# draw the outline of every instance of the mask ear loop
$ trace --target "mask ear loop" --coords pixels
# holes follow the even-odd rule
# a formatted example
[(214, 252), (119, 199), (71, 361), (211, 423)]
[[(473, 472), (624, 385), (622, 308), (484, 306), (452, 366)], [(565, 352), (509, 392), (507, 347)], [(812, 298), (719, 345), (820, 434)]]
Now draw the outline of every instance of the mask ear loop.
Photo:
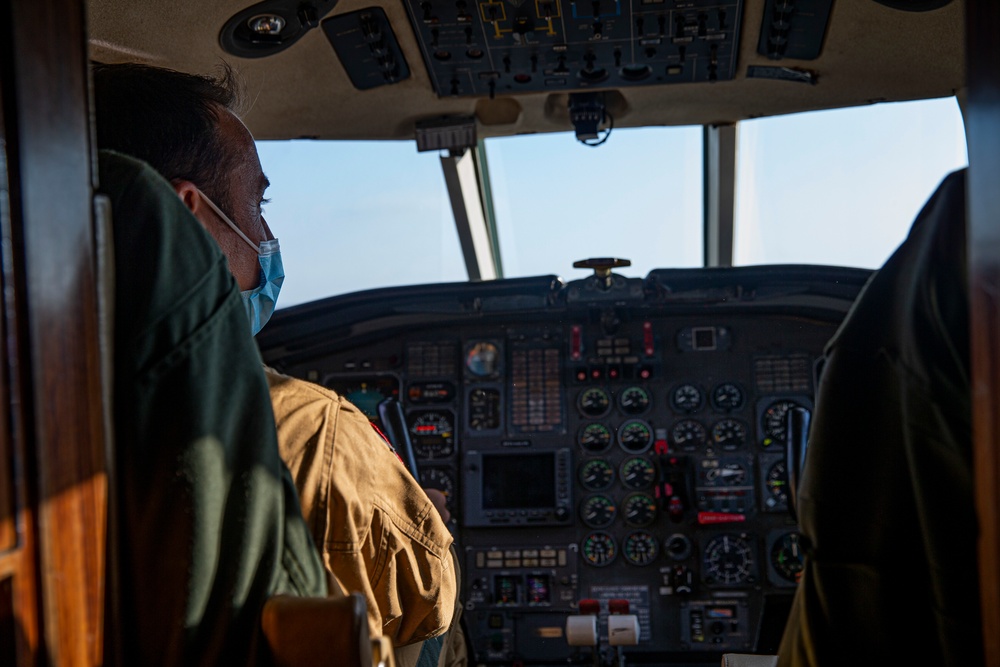
[(260, 248), (249, 239), (213, 201), (204, 194), (201, 190), (196, 187), (196, 189), (200, 195), (213, 211), (223, 219), (231, 228), (237, 234), (259, 255), (261, 254)]

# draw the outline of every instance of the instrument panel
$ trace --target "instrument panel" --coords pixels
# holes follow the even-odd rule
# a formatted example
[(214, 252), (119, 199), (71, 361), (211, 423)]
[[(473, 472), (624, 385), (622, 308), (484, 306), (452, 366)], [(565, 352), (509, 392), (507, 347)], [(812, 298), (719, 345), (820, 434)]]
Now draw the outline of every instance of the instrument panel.
[(567, 616), (578, 613), (581, 600), (597, 600), (606, 648), (609, 603), (625, 599), (639, 623), (640, 641), (625, 653), (630, 661), (665, 664), (717, 664), (722, 652), (774, 652), (803, 561), (788, 501), (786, 414), (793, 408), (813, 408), (814, 364), (870, 272), (826, 267), (774, 267), (757, 269), (655, 271), (645, 278), (562, 282), (554, 278), (391, 290), (277, 313), (261, 348), (267, 364), (338, 390), (374, 418), (379, 397), (400, 399), (423, 485), (442, 490), (448, 501), (457, 546), (464, 559), (461, 592), (474, 663), (593, 664), (593, 648), (570, 646), (564, 635)]

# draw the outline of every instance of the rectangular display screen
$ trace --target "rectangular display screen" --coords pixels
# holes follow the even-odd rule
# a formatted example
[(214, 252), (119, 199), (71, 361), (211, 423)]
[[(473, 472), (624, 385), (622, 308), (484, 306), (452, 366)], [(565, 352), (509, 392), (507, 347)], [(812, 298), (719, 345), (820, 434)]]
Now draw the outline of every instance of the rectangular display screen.
[(556, 506), (555, 471), (555, 453), (498, 455), (484, 454), (482, 458), (483, 509), (488, 510), (513, 509), (550, 509)]

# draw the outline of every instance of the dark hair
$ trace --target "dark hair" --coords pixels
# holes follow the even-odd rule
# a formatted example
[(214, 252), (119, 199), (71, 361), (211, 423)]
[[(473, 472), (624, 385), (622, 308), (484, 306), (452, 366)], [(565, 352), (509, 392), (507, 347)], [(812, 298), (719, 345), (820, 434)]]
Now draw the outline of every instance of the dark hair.
[(241, 98), (235, 74), (230, 66), (223, 64), (219, 77), (196, 75), (140, 64), (96, 64), (92, 66), (98, 148), (114, 150), (140, 159), (148, 163), (168, 180), (190, 180), (216, 202), (228, 202), (227, 179), (222, 178), (234, 156), (228, 155), (218, 135), (217, 129), (220, 109), (237, 112)]

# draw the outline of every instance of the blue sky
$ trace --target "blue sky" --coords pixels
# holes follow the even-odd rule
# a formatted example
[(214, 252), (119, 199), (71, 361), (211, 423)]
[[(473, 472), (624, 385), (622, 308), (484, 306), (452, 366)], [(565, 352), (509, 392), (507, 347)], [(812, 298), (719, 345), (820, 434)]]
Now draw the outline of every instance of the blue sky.
[[(966, 164), (965, 140), (957, 102), (951, 99), (889, 104), (755, 120), (740, 124), (736, 238), (736, 264), (815, 263), (878, 267), (903, 239), (916, 213), (944, 175)], [(555, 274), (569, 280), (587, 275), (571, 266), (574, 260), (597, 256), (618, 256), (633, 261), (624, 274), (643, 277), (651, 268), (697, 266), (701, 263), (702, 168), (700, 127), (616, 129), (605, 145), (594, 148), (578, 144), (571, 133), (491, 139), (486, 144), (494, 191), (499, 235), (506, 277)], [(286, 275), (278, 308), (376, 286), (467, 280), (437, 153), (417, 153), (414, 142), (257, 142), (262, 164), (272, 184), (265, 214), (281, 245)]]

